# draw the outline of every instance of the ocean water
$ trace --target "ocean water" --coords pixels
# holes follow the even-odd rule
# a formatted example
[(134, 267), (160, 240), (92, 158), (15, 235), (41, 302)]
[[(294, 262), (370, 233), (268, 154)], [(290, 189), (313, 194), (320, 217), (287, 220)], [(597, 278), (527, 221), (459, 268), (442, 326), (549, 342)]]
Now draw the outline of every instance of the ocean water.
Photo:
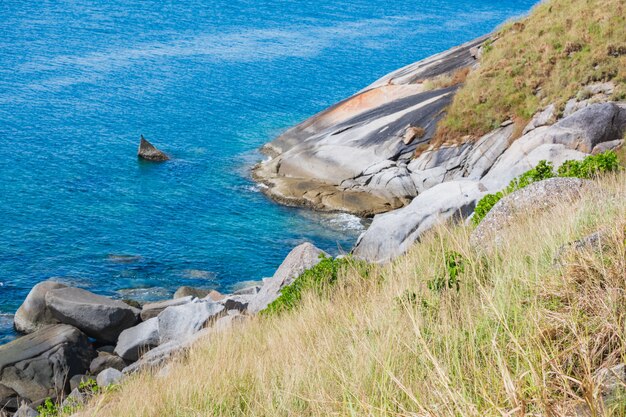
[[(527, 12), (535, 0), (467, 0), (363, 1), (175, 0), (45, 1), (4, 0), (0, 2), (0, 282), (0, 343), (14, 338), (11, 316), (34, 284), (51, 277), (109, 296), (150, 300), (167, 297), (181, 284), (228, 291), (238, 283), (270, 276), (290, 249), (306, 239), (333, 253), (349, 250), (364, 226), (359, 219), (346, 215), (319, 214), (280, 206), (268, 201), (249, 178), (249, 168), (263, 157), (255, 150), (285, 129), (358, 90), (387, 72), (485, 33), (512, 16)], [(169, 163), (155, 164), (138, 161), (135, 153), (141, 133), (174, 158)]]

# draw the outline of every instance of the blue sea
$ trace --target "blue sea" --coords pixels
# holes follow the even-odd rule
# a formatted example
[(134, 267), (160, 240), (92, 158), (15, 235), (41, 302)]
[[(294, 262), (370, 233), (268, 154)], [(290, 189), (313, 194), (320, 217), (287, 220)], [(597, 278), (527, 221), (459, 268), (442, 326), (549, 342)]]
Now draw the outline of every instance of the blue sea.
[[(0, 343), (13, 338), (12, 315), (33, 285), (51, 277), (105, 295), (144, 301), (169, 297), (181, 284), (227, 291), (244, 282), (269, 277), (292, 247), (307, 240), (334, 254), (349, 250), (364, 226), (360, 219), (343, 214), (322, 214), (280, 206), (268, 200), (249, 177), (250, 167), (263, 158), (256, 149), (287, 128), (360, 89), (390, 71), (486, 33), (509, 18), (526, 13), (536, 0), (439, 0), (389, 1), (152, 0), (0, 1), (0, 293)], [(173, 158), (170, 162), (159, 164), (140, 162), (135, 155), (141, 133)]]

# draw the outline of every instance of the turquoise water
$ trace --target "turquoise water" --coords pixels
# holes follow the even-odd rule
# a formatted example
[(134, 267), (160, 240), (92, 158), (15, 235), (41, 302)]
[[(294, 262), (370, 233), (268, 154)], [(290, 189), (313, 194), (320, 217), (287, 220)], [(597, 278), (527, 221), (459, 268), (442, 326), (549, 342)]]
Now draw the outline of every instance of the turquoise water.
[[(535, 0), (513, 1), (374, 1), (223, 1), (31, 1), (3, 0), (0, 4), (0, 292), (0, 341), (12, 339), (11, 315), (34, 284), (51, 276), (105, 295), (148, 300), (169, 296), (180, 284), (228, 290), (237, 283), (270, 276), (291, 248), (306, 239), (333, 253), (349, 249), (364, 226), (356, 218), (345, 215), (323, 215), (279, 206), (267, 200), (249, 178), (249, 168), (262, 157), (255, 150), (286, 128), (358, 90), (389, 71), (488, 32), (509, 17), (526, 12)], [(140, 133), (174, 158), (165, 164), (141, 163), (135, 156)]]

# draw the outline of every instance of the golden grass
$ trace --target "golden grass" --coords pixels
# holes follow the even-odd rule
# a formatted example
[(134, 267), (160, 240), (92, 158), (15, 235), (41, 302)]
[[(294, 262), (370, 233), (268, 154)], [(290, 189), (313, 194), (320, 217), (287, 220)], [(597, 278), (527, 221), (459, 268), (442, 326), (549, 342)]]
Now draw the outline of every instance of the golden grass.
[[(343, 276), (329, 298), (306, 297), (300, 309), (283, 316), (253, 319), (242, 326), (198, 343), (186, 357), (173, 363), (165, 378), (149, 372), (129, 378), (118, 390), (95, 398), (81, 416), (167, 417), (220, 416), (568, 416), (575, 409), (587, 408), (593, 416), (625, 415), (624, 400), (613, 410), (603, 407), (594, 373), (601, 368), (623, 362), (626, 357), (624, 338), (626, 321), (626, 173), (603, 178), (600, 192), (588, 192), (581, 201), (538, 216), (524, 216), (506, 234), (505, 244), (493, 252), (480, 254), (469, 243), (470, 226), (447, 225), (431, 232), (406, 255), (389, 265), (376, 268), (367, 280), (351, 270)], [(444, 272), (443, 258), (452, 250), (468, 260), (458, 290), (429, 290), (428, 282)], [(572, 252), (556, 265), (552, 258), (560, 246), (599, 229), (609, 230), (608, 247), (601, 251)]]
[(626, 3), (622, 0), (548, 0), (537, 5), (527, 18), (504, 25), (496, 34), (497, 40), (486, 47), (478, 69), (470, 73), (454, 99), (445, 118), (440, 123), (433, 144), (457, 143), (467, 136), (478, 137), (487, 133), (508, 119), (517, 120), (524, 124), (541, 108), (554, 103), (562, 110), (567, 100), (578, 96), (583, 86), (596, 82), (611, 81), (617, 86), (612, 99), (621, 100), (626, 99)]

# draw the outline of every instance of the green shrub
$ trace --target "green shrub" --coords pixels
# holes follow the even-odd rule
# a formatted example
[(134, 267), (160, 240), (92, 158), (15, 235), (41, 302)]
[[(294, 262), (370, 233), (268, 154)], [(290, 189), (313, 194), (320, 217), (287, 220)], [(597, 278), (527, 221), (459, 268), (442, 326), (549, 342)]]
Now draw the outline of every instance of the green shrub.
[(504, 191), (486, 195), (477, 203), (474, 214), (472, 218), (472, 223), (477, 226), (497, 202), (505, 196), (525, 187), (535, 182), (551, 178), (556, 176), (561, 177), (573, 177), (587, 179), (594, 178), (604, 173), (616, 171), (620, 169), (619, 158), (615, 151), (607, 151), (601, 154), (587, 156), (582, 161), (570, 160), (566, 161), (561, 165), (555, 174), (552, 163), (543, 160), (539, 162), (537, 166), (511, 181)]
[(276, 300), (269, 304), (267, 308), (261, 312), (265, 315), (272, 315), (292, 310), (298, 306), (304, 293), (308, 291), (316, 291), (321, 297), (326, 290), (333, 286), (337, 281), (340, 271), (346, 270), (348, 267), (357, 269), (361, 276), (366, 277), (368, 273), (368, 266), (365, 262), (356, 260), (348, 256), (343, 258), (335, 259), (321, 254), (319, 263), (296, 278), (292, 284), (283, 288), (280, 295)]
[(444, 254), (444, 265), (443, 272), (439, 274), (432, 280), (428, 282), (428, 288), (432, 291), (440, 292), (444, 290), (455, 288), (458, 292), (460, 289), (460, 281), (459, 277), (464, 271), (467, 260), (458, 252), (450, 251)]

